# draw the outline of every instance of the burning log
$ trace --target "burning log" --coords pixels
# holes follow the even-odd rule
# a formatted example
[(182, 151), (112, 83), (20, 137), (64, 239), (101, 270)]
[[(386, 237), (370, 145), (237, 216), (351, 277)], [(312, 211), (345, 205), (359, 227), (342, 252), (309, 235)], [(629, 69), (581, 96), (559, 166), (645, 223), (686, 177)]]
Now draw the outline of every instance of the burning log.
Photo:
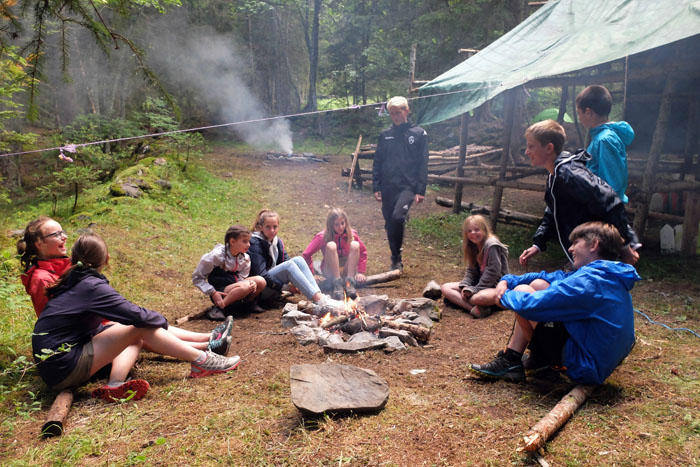
[(560, 428), (571, 418), (574, 413), (593, 391), (596, 386), (591, 386), (577, 385), (561, 399), (559, 403), (544, 417), (539, 421), (525, 434), (521, 440), (520, 445), (516, 450), (518, 452), (526, 451), (527, 452), (535, 451), (544, 445), (548, 438)]
[(398, 322), (391, 320), (385, 319), (381, 319), (381, 324), (387, 327), (400, 330), (404, 330), (409, 332), (419, 341), (426, 343), (429, 341), (431, 334), (431, 329), (422, 326), (411, 324)]
[(330, 320), (325, 322), (321, 322), (320, 327), (324, 329), (326, 329), (333, 326), (344, 323), (350, 320), (350, 316), (344, 314), (330, 319)]
[(374, 332), (378, 330), (381, 326), (380, 321), (375, 318), (366, 317), (368, 318), (356, 318), (352, 319), (340, 326), (340, 330), (348, 334), (355, 334), (363, 331)]
[(48, 414), (45, 422), (42, 428), (41, 437), (44, 438), (59, 436), (63, 435), (65, 422), (72, 405), (74, 394), (72, 390), (67, 389), (60, 392), (55, 399)]

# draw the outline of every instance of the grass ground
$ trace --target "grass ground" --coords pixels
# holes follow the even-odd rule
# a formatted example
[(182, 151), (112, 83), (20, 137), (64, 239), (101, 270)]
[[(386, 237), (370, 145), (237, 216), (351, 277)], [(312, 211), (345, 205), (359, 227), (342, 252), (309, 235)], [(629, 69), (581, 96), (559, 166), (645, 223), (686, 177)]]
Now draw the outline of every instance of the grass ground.
[[(50, 208), (26, 202), (2, 211), (5, 228), (0, 245), (0, 343), (1, 387), (0, 459), (4, 465), (516, 465), (532, 465), (532, 459), (514, 452), (518, 439), (572, 387), (568, 383), (519, 385), (475, 380), (466, 373), (467, 363), (488, 361), (505, 342), (513, 320), (505, 311), (483, 320), (474, 320), (454, 308), (446, 307), (429, 346), (388, 355), (378, 352), (328, 357), (319, 348), (301, 347), (280, 325), (280, 309), (235, 319), (233, 351), (244, 359), (239, 369), (231, 374), (195, 380), (187, 380), (188, 364), (145, 353), (133, 375), (147, 379), (153, 386), (147, 397), (137, 403), (105, 404), (88, 396), (101, 382), (92, 382), (78, 391), (64, 437), (38, 442), (39, 428), (54, 396), (17, 358), (30, 358), (29, 338), (35, 315), (18, 281), (11, 237), (5, 234)], [(160, 311), (171, 320), (207, 306), (209, 301), (191, 285), (190, 275), (200, 256), (222, 237), (226, 227), (233, 223), (251, 224), (258, 209), (266, 205), (279, 211), (282, 218), (280, 233), (291, 253), (298, 254), (323, 225), (328, 206), (343, 206), (369, 249), (369, 273), (386, 271), (389, 259), (379, 208), (368, 188), (347, 193), (347, 179), (340, 177), (340, 168), (348, 165), (348, 155), (333, 157), (328, 164), (270, 163), (260, 154), (216, 144), (201, 168), (192, 168), (184, 178), (174, 175), (172, 191), (139, 200), (114, 202), (101, 187), (84, 198), (85, 215), (70, 219), (68, 203), (59, 207), (60, 222), (72, 233), (89, 226), (105, 237), (113, 259), (106, 273), (115, 288), (135, 303)], [(592, 396), (548, 445), (544, 456), (551, 465), (698, 465), (700, 461), (700, 340), (689, 332), (669, 330), (636, 316), (637, 344), (628, 358)], [(290, 402), (289, 367), (295, 363), (328, 361), (371, 368), (390, 383), (390, 398), (386, 409), (374, 415), (304, 419)], [(360, 293), (385, 293), (393, 297), (417, 297), (428, 280), (443, 282), (460, 278), (464, 269), (459, 260), (459, 227), (463, 216), (454, 216), (433, 202), (440, 188), (432, 186), (427, 202), (413, 209), (405, 246), (405, 273), (401, 280)], [(676, 328), (700, 329), (700, 261), (661, 257), (644, 250), (639, 270), (644, 279), (632, 291), (635, 306), (655, 320)], [(524, 272), (515, 259), (532, 234), (528, 229), (508, 227), (497, 232), (511, 248), (511, 272)], [(542, 208), (541, 197), (509, 192), (503, 206), (538, 213)], [(530, 268), (558, 268), (565, 260), (554, 250), (533, 262)], [(464, 195), (477, 204), (488, 204), (490, 192), (471, 190)], [(185, 327), (205, 332), (214, 324), (198, 319)], [(411, 369), (423, 369), (427, 372), (413, 376)]]

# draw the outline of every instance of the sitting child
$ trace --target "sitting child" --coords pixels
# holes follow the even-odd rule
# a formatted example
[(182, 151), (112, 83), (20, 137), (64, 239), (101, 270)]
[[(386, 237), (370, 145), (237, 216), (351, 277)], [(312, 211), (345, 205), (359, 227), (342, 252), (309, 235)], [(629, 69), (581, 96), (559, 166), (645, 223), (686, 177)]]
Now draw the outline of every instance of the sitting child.
[(283, 286), (291, 283), (290, 290), (294, 293), (300, 292), (308, 299), (315, 303), (341, 308), (343, 304), (322, 293), (308, 266), (302, 257), (298, 256), (290, 259), (286, 251), (282, 239), (277, 236), (280, 222), (279, 216), (275, 211), (264, 209), (258, 213), (253, 229), (250, 252), (252, 264), (250, 273), (262, 276), (268, 285), (265, 299), (272, 299), (279, 296)]
[[(545, 366), (564, 367), (568, 376), (579, 384), (601, 384), (630, 352), (635, 342), (633, 306), (629, 292), (640, 277), (633, 266), (617, 261), (624, 241), (614, 226), (598, 222), (589, 222), (576, 227), (570, 234), (571, 245), (569, 249), (575, 270), (571, 272), (529, 273), (520, 276), (506, 275), (495, 289), (501, 305), (515, 312), (516, 322), (505, 351), (499, 351), (494, 361), (481, 365), (472, 364), (469, 369), (478, 376), (518, 382), (525, 380), (525, 370), (534, 370)], [(530, 356), (523, 362), (523, 353), (529, 346)]]
[(265, 279), (259, 275), (249, 277), (251, 269), (251, 260), (247, 252), (250, 246), (251, 232), (245, 227), (238, 225), (233, 225), (226, 231), (224, 244), (217, 244), (212, 251), (203, 255), (192, 275), (193, 284), (209, 297), (218, 309), (208, 316), (213, 319), (223, 320), (225, 314), (230, 314), (235, 311), (228, 306), (240, 301), (244, 303), (244, 311), (256, 313), (264, 311), (254, 302), (258, 295), (262, 292), (266, 285)]
[(326, 229), (316, 234), (304, 251), (302, 255), (311, 271), (314, 272), (312, 256), (321, 249), (323, 256), (321, 267), (321, 271), (325, 277), (331, 280), (333, 284), (332, 298), (341, 300), (345, 291), (350, 298), (355, 299), (357, 295), (355, 288), (355, 284), (362, 284), (366, 279), (365, 275), (367, 262), (367, 251), (357, 232), (351, 228), (345, 211), (339, 208), (332, 208), (327, 215)]
[[(101, 272), (109, 260), (107, 248), (102, 238), (89, 232), (78, 238), (72, 249), (71, 266), (60, 278), (58, 282), (47, 290), (49, 301), (36, 322), (32, 336), (32, 348), (39, 374), (48, 386), (57, 391), (81, 385), (102, 368), (111, 363), (110, 379), (108, 384), (94, 391), (92, 395), (110, 402), (131, 396), (135, 401), (142, 398), (150, 387), (146, 381), (141, 379), (127, 381), (127, 376), (134, 364), (143, 345), (158, 353), (191, 362), (190, 377), (200, 377), (234, 370), (241, 361), (238, 356), (228, 358), (209, 351), (197, 350), (167, 331), (169, 323), (161, 314), (138, 306), (128, 301), (112, 288)], [(113, 322), (106, 326), (101, 323), (105, 318)]]
[[(42, 216), (27, 224), (23, 236), (17, 243), (17, 250), (25, 270), (21, 277), (22, 282), (31, 299), (38, 318), (49, 300), (45, 290), (54, 284), (65, 271), (71, 267), (71, 261), (67, 256), (67, 250), (66, 246), (67, 234), (58, 222), (48, 217)], [(203, 350), (208, 349), (225, 356), (229, 349), (231, 342), (230, 332), (232, 327), (232, 321), (228, 321), (216, 327), (211, 333), (195, 332), (171, 326), (167, 330), (196, 349)]]
[(480, 215), (473, 215), (466, 218), (463, 224), (463, 256), (467, 267), (463, 280), (459, 282), (449, 282), (442, 285), (442, 293), (446, 299), (468, 311), (473, 318), (481, 318), (489, 316), (497, 302), (494, 288), (503, 275), (508, 274), (508, 250), (492, 232), (486, 219)]

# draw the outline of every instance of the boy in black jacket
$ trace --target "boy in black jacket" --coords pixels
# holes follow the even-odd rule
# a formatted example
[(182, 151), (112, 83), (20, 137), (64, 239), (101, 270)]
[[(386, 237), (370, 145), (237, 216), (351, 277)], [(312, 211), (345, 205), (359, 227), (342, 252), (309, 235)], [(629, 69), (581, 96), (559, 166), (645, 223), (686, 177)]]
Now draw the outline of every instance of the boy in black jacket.
[(413, 203), (418, 204), (423, 201), (427, 184), (428, 153), (427, 144), (427, 132), (409, 121), (408, 116), (410, 112), (406, 98), (397, 96), (389, 100), (387, 108), (393, 123), (392, 127), (383, 131), (380, 135), (374, 159), (373, 172), (373, 188), (375, 199), (382, 202), (382, 212), (391, 253), (391, 269), (403, 269), (401, 254), (404, 232), (404, 225), (410, 208)]
[(525, 135), (527, 143), (526, 155), (530, 158), (532, 166), (546, 168), (549, 173), (545, 194), (546, 207), (543, 219), (533, 238), (533, 245), (522, 253), (519, 259), (521, 265), (526, 266), (528, 259), (544, 250), (549, 239), (556, 238), (570, 261), (574, 263), (568, 252), (570, 245), (569, 236), (575, 227), (588, 221), (600, 221), (615, 225), (626, 243), (621, 254), (620, 260), (634, 266), (640, 256), (635, 250), (640, 247), (636, 234), (628, 224), (623, 204), (613, 189), (604, 181), (586, 168), (585, 163), (589, 156), (584, 150), (572, 154), (562, 150), (566, 137), (563, 127), (553, 120), (546, 120), (534, 124), (527, 129)]

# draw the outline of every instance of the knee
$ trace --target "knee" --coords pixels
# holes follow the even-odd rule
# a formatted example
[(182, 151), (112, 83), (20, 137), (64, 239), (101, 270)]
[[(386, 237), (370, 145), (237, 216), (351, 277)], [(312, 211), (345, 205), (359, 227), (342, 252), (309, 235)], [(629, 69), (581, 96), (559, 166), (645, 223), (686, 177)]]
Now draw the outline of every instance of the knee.
[(543, 290), (549, 287), (550, 285), (548, 282), (542, 279), (534, 279), (529, 285), (532, 289), (536, 291), (539, 290)]
[(359, 252), (360, 248), (360, 245), (358, 241), (351, 241), (349, 247), (350, 253), (355, 253)]
[(535, 289), (529, 285), (523, 284), (517, 286), (512, 290), (519, 291), (528, 293), (532, 293), (536, 291), (536, 289)]
[(325, 244), (325, 250), (326, 254), (337, 254), (337, 246), (335, 242), (332, 241)]
[(258, 291), (259, 290), (263, 290), (266, 286), (266, 281), (263, 277), (259, 276), (254, 276), (251, 278), (255, 283)]

